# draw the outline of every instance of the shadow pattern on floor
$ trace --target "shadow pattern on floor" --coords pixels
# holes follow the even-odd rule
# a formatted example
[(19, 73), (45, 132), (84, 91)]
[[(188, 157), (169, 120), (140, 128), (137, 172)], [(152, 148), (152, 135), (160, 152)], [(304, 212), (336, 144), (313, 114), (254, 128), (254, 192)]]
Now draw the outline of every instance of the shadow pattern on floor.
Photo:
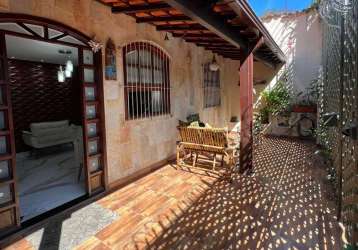
[(220, 180), (206, 183), (208, 188), (192, 192), (185, 197), (177, 207), (170, 210), (169, 214), (161, 216), (158, 221), (149, 223), (136, 233), (124, 247), (124, 249), (341, 249), (341, 231), (336, 220), (335, 202), (328, 198), (332, 191), (330, 185), (325, 182), (325, 167), (317, 163), (314, 155), (315, 145), (309, 142), (287, 139), (267, 137), (262, 139), (255, 149), (254, 156), (255, 175), (250, 177), (240, 175), (236, 175), (232, 184)]

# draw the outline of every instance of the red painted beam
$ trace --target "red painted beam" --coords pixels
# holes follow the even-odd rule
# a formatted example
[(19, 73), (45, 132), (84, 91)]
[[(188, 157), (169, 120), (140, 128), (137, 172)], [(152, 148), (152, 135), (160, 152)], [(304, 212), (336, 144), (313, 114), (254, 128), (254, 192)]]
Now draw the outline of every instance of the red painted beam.
[(240, 131), (240, 172), (248, 171), (252, 170), (253, 166), (253, 57), (253, 53), (250, 53), (245, 59), (244, 61), (240, 62)]

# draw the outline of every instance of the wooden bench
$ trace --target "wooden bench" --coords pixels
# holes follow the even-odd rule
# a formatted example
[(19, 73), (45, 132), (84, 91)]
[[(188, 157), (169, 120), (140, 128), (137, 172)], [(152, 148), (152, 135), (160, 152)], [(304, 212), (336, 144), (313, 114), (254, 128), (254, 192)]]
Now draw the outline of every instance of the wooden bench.
[[(177, 166), (196, 167), (199, 159), (212, 164), (209, 170), (217, 173), (223, 170), (231, 179), (231, 174), (237, 159), (237, 145), (230, 145), (228, 138), (228, 132), (226, 129), (208, 128), (178, 127), (181, 140), (179, 142), (177, 146)], [(193, 163), (190, 165), (185, 163), (189, 158)], [(217, 158), (219, 155), (219, 161)]]

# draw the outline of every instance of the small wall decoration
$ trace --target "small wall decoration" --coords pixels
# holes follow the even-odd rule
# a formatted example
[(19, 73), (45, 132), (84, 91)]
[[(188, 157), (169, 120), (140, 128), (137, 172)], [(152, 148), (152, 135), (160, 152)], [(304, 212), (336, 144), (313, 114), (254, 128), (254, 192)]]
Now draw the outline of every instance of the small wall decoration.
[(92, 39), (92, 40), (88, 42), (89, 45), (94, 53), (96, 53), (102, 49), (103, 45), (95, 40), (95, 38)]
[(108, 80), (117, 80), (116, 61), (116, 48), (112, 40), (109, 38), (106, 44), (105, 53), (105, 79)]

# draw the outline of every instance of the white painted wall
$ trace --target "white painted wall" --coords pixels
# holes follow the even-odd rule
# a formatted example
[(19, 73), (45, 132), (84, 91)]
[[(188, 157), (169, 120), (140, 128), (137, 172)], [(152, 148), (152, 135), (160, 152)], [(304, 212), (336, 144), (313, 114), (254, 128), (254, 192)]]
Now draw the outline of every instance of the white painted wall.
[[(316, 10), (313, 9), (306, 12), (297, 13), (275, 14), (269, 15), (263, 18), (263, 23), (269, 31), (278, 45), (285, 54), (287, 59), (286, 67), (292, 66), (293, 72), (293, 85), (296, 91), (304, 91), (310, 84), (313, 79), (317, 78), (320, 65), (321, 65), (322, 35), (321, 20)], [(272, 86), (276, 83), (275, 79), (271, 82), (270, 86)]]

